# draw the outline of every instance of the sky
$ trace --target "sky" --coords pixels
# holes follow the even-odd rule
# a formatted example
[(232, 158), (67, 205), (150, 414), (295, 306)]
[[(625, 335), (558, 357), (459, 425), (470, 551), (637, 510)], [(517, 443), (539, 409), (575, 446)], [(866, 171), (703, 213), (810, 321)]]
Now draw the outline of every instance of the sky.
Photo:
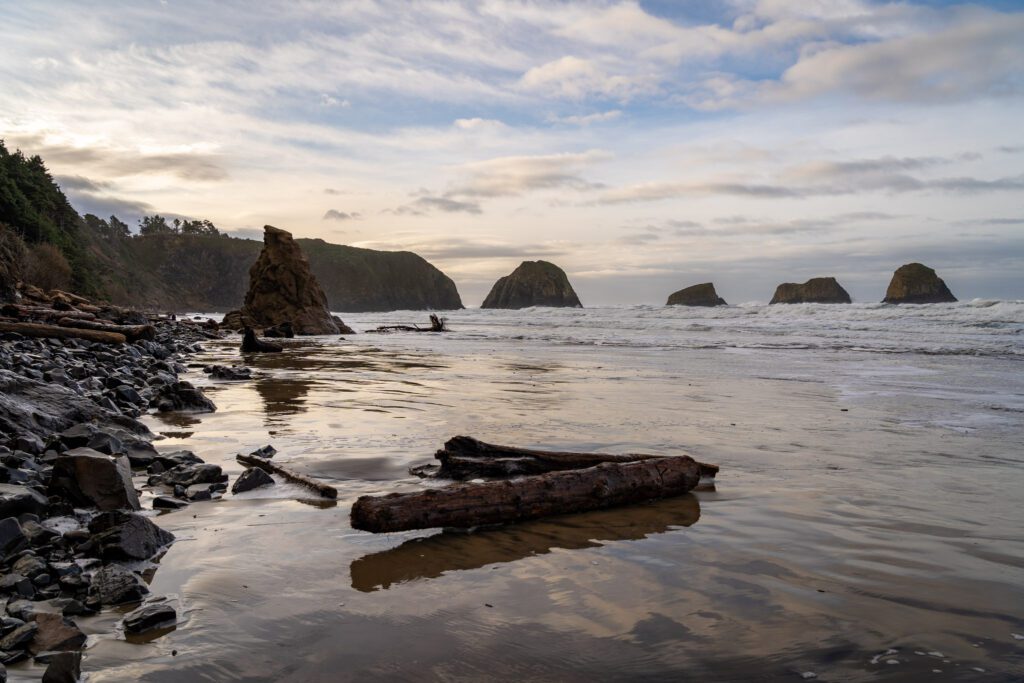
[(524, 260), (546, 259), (565, 269), (585, 305), (662, 303), (673, 290), (710, 280), (729, 303), (769, 300), (777, 284), (835, 275), (857, 301), (880, 301), (895, 267), (915, 260), (931, 265), (961, 299), (1024, 297), (1024, 2), (989, 3), (745, 0), (545, 2), (380, 0), (231, 2), (26, 0), (0, 3), (0, 139), (44, 160), (79, 212), (118, 216), (133, 225), (145, 213), (208, 219), (235, 236), (258, 237), (265, 223), (335, 243), (419, 253), (454, 278), (466, 305), (478, 305), (493, 282)]

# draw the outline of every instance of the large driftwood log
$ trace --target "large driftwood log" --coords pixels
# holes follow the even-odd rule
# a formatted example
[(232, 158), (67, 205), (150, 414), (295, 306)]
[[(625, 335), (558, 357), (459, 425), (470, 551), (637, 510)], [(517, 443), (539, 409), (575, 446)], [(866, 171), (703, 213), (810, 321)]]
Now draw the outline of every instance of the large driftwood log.
[(641, 459), (623, 463), (606, 462), (593, 467), (555, 472), (509, 480), (459, 484), (413, 493), (360, 497), (353, 506), (350, 517), (353, 528), (379, 533), (438, 527), (466, 528), (598, 509), (680, 495), (694, 489), (701, 477), (701, 466), (688, 456)]
[(278, 474), (293, 482), (309, 488), (325, 498), (336, 499), (338, 494), (337, 489), (332, 486), (285, 468), (267, 459), (252, 455), (237, 454), (236, 458), (239, 462), (252, 467), (257, 467), (267, 472)]
[(51, 319), (63, 317), (87, 320), (94, 320), (96, 317), (95, 313), (85, 311), (69, 310), (58, 310), (49, 307), (7, 303), (3, 305), (0, 310), (4, 315), (21, 318)]
[(58, 326), (73, 328), (119, 333), (124, 335), (129, 342), (134, 342), (140, 340), (154, 340), (156, 336), (156, 329), (151, 325), (119, 325), (111, 323), (103, 323), (90, 320), (83, 320), (67, 317), (62, 317), (57, 322)]
[[(410, 470), (415, 475), (461, 480), (483, 477), (503, 477), (544, 473), (590, 467), (603, 463), (624, 463), (667, 457), (647, 454), (619, 454), (566, 452), (529, 449), (489, 444), (468, 436), (456, 436), (446, 442), (444, 448), (436, 452), (435, 457), (440, 463), (440, 468), (433, 465), (415, 467)], [(703, 477), (714, 477), (719, 468), (715, 465), (698, 463)]]
[(0, 332), (7, 332), (20, 334), (26, 336), (48, 338), (74, 338), (97, 342), (112, 344), (122, 344), (126, 342), (126, 336), (120, 333), (63, 327), (36, 323), (20, 322), (14, 323), (0, 322)]

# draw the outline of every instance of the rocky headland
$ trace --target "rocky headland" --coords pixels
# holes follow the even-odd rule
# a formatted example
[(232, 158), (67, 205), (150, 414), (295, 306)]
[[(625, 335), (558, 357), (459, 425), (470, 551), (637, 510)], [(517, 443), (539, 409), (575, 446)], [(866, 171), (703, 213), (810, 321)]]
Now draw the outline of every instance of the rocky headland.
[(934, 270), (920, 263), (910, 263), (900, 267), (895, 271), (887, 290), (883, 303), (906, 304), (918, 304), (956, 302), (957, 298), (953, 295), (943, 280), (938, 276)]
[(536, 306), (553, 307), (570, 307), (583, 308), (564, 271), (556, 265), (545, 261), (523, 261), (510, 275), (502, 277), (495, 283), (480, 308), (503, 309), (519, 309)]
[(699, 306), (708, 307), (728, 305), (726, 301), (718, 296), (713, 283), (709, 282), (695, 285), (682, 289), (671, 294), (668, 298), (666, 305)]
[(834, 277), (823, 277), (819, 278), (813, 278), (801, 284), (795, 283), (785, 283), (778, 285), (770, 304), (822, 303), (827, 304), (844, 304), (851, 303), (851, 298), (847, 292)]

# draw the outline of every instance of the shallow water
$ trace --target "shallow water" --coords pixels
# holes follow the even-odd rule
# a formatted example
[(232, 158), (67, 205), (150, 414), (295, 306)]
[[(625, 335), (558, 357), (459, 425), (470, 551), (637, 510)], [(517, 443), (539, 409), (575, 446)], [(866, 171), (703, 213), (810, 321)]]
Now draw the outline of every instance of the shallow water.
[[(948, 306), (753, 306), (708, 310), (655, 308), (453, 312), (450, 333), (299, 339), (283, 354), (245, 358), (259, 376), (253, 382), (217, 382), (196, 371), (191, 376), (219, 406), (215, 414), (149, 419), (163, 449), (190, 448), (235, 476), (242, 470), (232, 456), (272, 442), (282, 463), (337, 484), (338, 504), (320, 504), (287, 483), (162, 515), (159, 522), (179, 536), (152, 579), (152, 593), (172, 598), (182, 615), (177, 629), (145, 644), (127, 643), (107, 634), (118, 615), (111, 612), (87, 623), (93, 635), (84, 664), (90, 681), (549, 680), (797, 680), (812, 672), (821, 680), (1016, 680), (1024, 672), (1024, 303), (975, 302)], [(433, 531), (375, 535), (351, 530), (347, 512), (358, 495), (423, 487), (408, 471), (457, 433), (508, 444), (574, 450), (685, 452), (722, 466), (716, 487), (678, 499), (466, 533)], [(356, 329), (426, 318), (422, 313), (344, 315)], [(237, 342), (213, 342), (195, 363), (238, 361)]]

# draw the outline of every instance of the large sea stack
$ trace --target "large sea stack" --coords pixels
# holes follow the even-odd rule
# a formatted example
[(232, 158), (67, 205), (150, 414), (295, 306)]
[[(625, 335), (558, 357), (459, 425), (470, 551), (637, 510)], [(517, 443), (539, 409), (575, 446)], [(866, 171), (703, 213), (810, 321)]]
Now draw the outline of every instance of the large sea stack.
[(264, 229), (264, 247), (249, 273), (250, 283), (241, 312), (241, 319), (255, 327), (267, 327), (290, 323), (295, 333), (302, 335), (339, 334), (339, 327), (332, 318), (324, 292), (310, 270), (308, 260), (289, 232), (267, 225)]
[(509, 309), (520, 309), (534, 306), (555, 307), (570, 307), (583, 308), (565, 273), (561, 268), (549, 262), (539, 261), (524, 261), (510, 275), (500, 278), (494, 285), (482, 304), (481, 308)]
[(789, 304), (802, 303), (825, 303), (830, 304), (851, 303), (851, 299), (848, 293), (837, 281), (834, 277), (825, 277), (821, 278), (813, 278), (802, 284), (792, 283), (784, 283), (779, 285), (770, 303), (774, 304), (785, 303)]
[(726, 301), (717, 295), (713, 283), (702, 283), (682, 289), (668, 296), (667, 305), (700, 306), (710, 307), (727, 305)]
[(915, 304), (956, 302), (957, 298), (950, 291), (942, 279), (938, 277), (934, 270), (920, 263), (910, 263), (900, 267), (895, 271), (884, 298), (883, 303), (902, 303)]

